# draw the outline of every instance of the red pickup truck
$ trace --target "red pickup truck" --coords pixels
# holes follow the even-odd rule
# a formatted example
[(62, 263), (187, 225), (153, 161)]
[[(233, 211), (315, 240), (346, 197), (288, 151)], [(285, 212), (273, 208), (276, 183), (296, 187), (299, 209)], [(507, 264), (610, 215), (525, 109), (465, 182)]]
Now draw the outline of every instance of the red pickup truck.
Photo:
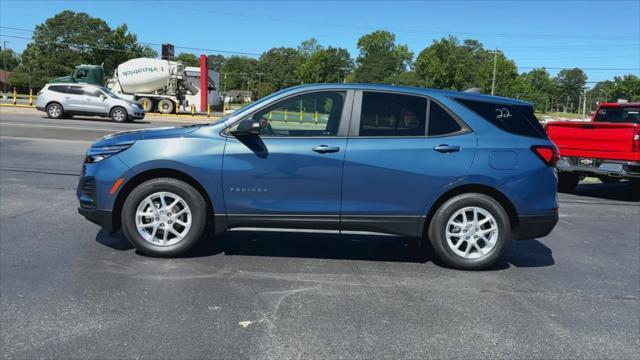
[(563, 121), (547, 123), (547, 130), (549, 137), (558, 147), (560, 158), (556, 165), (558, 170), (559, 190), (565, 192), (572, 192), (582, 177), (587, 176), (595, 176), (605, 183), (618, 181), (627, 178), (637, 185), (640, 181), (640, 103), (620, 103), (601, 103), (589, 122), (571, 122)]

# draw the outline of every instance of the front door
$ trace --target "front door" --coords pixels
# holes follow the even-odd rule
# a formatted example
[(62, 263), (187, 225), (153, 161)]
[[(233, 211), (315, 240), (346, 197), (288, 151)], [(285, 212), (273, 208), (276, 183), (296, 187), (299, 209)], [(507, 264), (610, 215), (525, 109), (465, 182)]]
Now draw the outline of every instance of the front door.
[(260, 136), (228, 137), (225, 148), (223, 172), (224, 199), (229, 227), (240, 227), (316, 229), (326, 229), (337, 230), (339, 225), (342, 174), (347, 142), (346, 137), (353, 91), (318, 91), (293, 96), (258, 111), (248, 117), (263, 124)]

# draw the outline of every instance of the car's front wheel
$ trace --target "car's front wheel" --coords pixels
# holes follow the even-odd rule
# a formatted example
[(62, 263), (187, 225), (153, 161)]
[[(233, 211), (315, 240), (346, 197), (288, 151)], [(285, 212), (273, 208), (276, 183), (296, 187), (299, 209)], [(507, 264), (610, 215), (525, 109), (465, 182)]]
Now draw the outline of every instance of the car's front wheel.
[(49, 103), (46, 108), (46, 112), (48, 117), (54, 119), (58, 119), (62, 118), (64, 114), (63, 109), (61, 105), (57, 103)]
[(120, 107), (116, 107), (111, 110), (110, 116), (113, 121), (118, 122), (124, 122), (128, 121), (128, 114), (126, 110), (124, 108)]
[(493, 198), (483, 194), (475, 193), (468, 193), (455, 196), (440, 206), (432, 218), (429, 228), (428, 235), (435, 252), (444, 263), (454, 268), (470, 270), (477, 270), (486, 268), (494, 264), (503, 254), (510, 236), (510, 222), (507, 214), (503, 207)]
[(147, 255), (168, 257), (178, 255), (190, 249), (205, 233), (207, 208), (206, 201), (198, 191), (188, 184), (180, 180), (169, 178), (160, 178), (147, 181), (137, 186), (128, 196), (123, 206), (121, 220), (124, 234), (136, 248)]

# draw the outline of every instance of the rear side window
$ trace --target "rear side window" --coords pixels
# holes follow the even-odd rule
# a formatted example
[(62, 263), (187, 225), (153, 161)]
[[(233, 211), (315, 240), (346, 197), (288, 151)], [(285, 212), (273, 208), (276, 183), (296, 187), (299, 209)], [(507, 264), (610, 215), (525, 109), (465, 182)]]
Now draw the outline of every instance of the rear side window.
[(427, 99), (422, 97), (389, 93), (363, 92), (362, 106), (359, 136), (424, 136), (426, 124)]
[(67, 93), (68, 86), (58, 85), (51, 85), (53, 86), (49, 86), (48, 89), (50, 91), (61, 93)]
[(461, 99), (455, 100), (464, 105), (476, 113), (480, 116), (493, 124), (503, 130), (513, 134), (538, 138), (546, 138), (546, 133), (538, 121), (533, 112), (533, 107), (529, 106), (493, 103)]
[(83, 89), (81, 87), (75, 86), (70, 86), (68, 89), (68, 93), (78, 95), (83, 95), (84, 93)]
[(603, 107), (598, 110), (593, 121), (598, 122), (625, 123), (640, 123), (640, 107)]

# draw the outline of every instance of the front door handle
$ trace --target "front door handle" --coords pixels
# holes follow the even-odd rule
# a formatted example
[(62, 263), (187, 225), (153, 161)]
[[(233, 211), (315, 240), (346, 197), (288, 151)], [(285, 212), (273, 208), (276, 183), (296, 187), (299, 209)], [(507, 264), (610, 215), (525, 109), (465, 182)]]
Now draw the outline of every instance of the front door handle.
[(338, 152), (340, 149), (339, 147), (323, 145), (321, 145), (314, 147), (312, 150), (321, 154)]
[(443, 153), (447, 153), (456, 152), (460, 151), (460, 146), (450, 145), (443, 144), (434, 147), (434, 150)]

